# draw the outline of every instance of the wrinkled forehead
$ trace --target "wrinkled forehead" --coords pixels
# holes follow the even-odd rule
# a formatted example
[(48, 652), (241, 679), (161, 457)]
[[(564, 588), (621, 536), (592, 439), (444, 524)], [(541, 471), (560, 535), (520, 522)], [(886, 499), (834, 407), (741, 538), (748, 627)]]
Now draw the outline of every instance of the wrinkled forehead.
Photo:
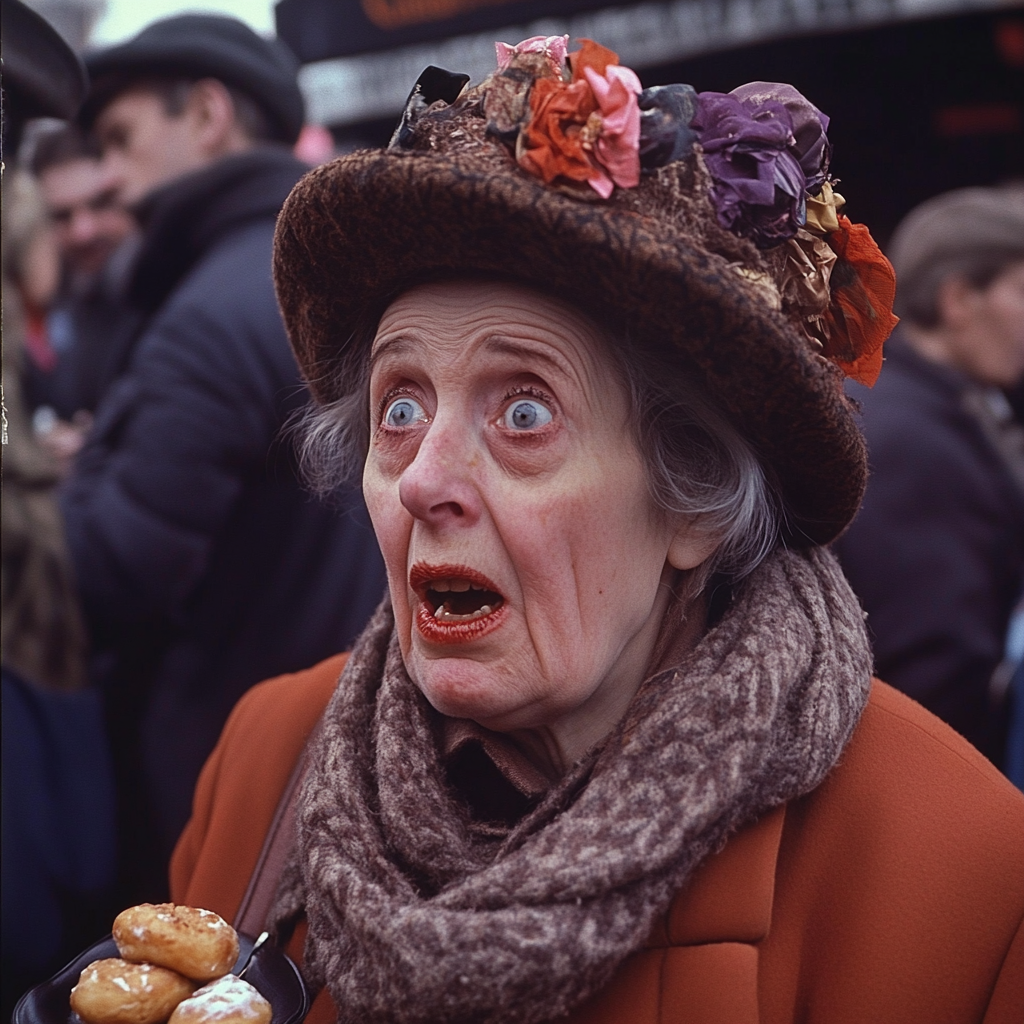
[(420, 284), (404, 291), (387, 306), (379, 322), (372, 345), (371, 360), (377, 362), (388, 349), (420, 344), (434, 345), (455, 354), (473, 346), (485, 345), (492, 349), (513, 353), (517, 347), (543, 355), (547, 351), (552, 360), (577, 364), (588, 377), (603, 377), (616, 366), (611, 336), (597, 322), (573, 304), (524, 284), (508, 280), (456, 278)]

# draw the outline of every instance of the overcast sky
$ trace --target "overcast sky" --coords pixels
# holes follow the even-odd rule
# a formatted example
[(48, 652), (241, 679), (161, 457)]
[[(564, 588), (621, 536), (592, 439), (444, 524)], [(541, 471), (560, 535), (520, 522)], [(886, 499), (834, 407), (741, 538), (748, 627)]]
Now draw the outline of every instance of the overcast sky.
[(108, 45), (132, 36), (148, 23), (162, 17), (187, 11), (205, 11), (231, 14), (250, 24), (255, 30), (264, 34), (270, 34), (274, 31), (273, 12), (274, 0), (194, 0), (190, 2), (179, 0), (107, 0), (106, 14), (97, 22), (92, 35), (93, 45)]

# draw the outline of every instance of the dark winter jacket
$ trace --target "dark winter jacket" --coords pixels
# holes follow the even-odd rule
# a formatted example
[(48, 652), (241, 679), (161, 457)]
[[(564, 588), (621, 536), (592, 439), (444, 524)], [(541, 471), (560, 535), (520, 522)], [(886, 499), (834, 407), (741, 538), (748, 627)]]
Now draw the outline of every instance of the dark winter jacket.
[(126, 360), (126, 370), (107, 393), (97, 412), (94, 432), (62, 494), (69, 544), (94, 642), (94, 669), (109, 693), (121, 786), (134, 787), (136, 810), (155, 809), (162, 850), (168, 850), (187, 819), (195, 780), (234, 703), (247, 688), (266, 677), (302, 667), (347, 646), (372, 611), (384, 587), (383, 565), (361, 499), (349, 491), (332, 508), (313, 499), (298, 483), (291, 442), (281, 437), (283, 424), (307, 401), (276, 304), (271, 277), (272, 239), (277, 212), (303, 168), (288, 153), (266, 148), (226, 159), (159, 190), (144, 212), (144, 240), (129, 293), (146, 318)]
[(1024, 495), (969, 404), (980, 390), (959, 372), (924, 359), (897, 335), (887, 346), (887, 360), (874, 390), (853, 386), (849, 390), (862, 406), (871, 470), (864, 504), (850, 529), (834, 546), (849, 579), (867, 611), (877, 674), (939, 715), (998, 764), (1002, 749), (1003, 710), (992, 706), (988, 684), (1002, 656), (1009, 616), (1024, 579)]

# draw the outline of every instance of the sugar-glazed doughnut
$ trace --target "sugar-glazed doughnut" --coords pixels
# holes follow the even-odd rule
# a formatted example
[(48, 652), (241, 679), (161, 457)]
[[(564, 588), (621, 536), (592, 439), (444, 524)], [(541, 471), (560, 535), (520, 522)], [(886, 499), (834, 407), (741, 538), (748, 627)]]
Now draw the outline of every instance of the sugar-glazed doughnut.
[(122, 959), (111, 958), (96, 961), (85, 968), (70, 995), (70, 1006), (86, 1024), (159, 1024), (167, 1019), (178, 1004), (192, 993), (195, 987), (194, 983), (173, 970), (149, 964), (130, 963)]
[(168, 1024), (269, 1024), (272, 1017), (271, 1004), (249, 983), (232, 975), (227, 975), (198, 989), (191, 997), (182, 1001), (175, 1010)]
[(203, 982), (223, 976), (235, 965), (239, 951), (237, 932), (226, 922), (212, 911), (169, 904), (144, 904), (124, 910), (114, 921), (113, 936), (122, 958), (135, 962), (146, 962), (170, 968), (196, 981)]

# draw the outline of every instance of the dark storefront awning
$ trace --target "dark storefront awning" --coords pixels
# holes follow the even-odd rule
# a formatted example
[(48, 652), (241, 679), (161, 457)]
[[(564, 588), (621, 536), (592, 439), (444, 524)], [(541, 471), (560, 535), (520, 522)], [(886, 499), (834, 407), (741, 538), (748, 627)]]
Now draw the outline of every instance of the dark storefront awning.
[(795, 35), (841, 31), (929, 17), (1019, 6), (1014, 0), (756, 0), (659, 0), (610, 6), (607, 0), (312, 0), (281, 0), (276, 9), (278, 34), (290, 44), (304, 65), (302, 79), (313, 121), (340, 126), (391, 116), (401, 109), (410, 85), (428, 63), (463, 72), (478, 80), (494, 69), (494, 40), (513, 42), (532, 35), (568, 33), (571, 38), (594, 38), (617, 51), (623, 64), (638, 69), (664, 65), (699, 55)]

